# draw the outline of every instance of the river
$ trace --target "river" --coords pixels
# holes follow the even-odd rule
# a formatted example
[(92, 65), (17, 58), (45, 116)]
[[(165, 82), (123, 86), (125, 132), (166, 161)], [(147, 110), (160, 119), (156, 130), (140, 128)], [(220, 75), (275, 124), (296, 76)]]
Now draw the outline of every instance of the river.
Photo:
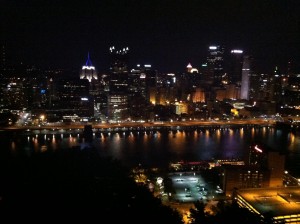
[[(75, 147), (79, 147), (83, 150), (88, 146), (93, 146), (98, 152), (102, 156), (112, 157), (121, 161), (126, 165), (131, 167), (140, 164), (150, 167), (167, 167), (170, 162), (176, 162), (182, 160), (191, 161), (195, 161), (217, 159), (241, 159), (246, 160), (249, 152), (249, 147), (254, 144), (263, 144), (272, 149), (286, 154), (286, 169), (294, 176), (300, 177), (300, 134), (281, 130), (274, 127), (245, 127), (231, 128), (216, 128), (180, 130), (166, 130), (132, 131), (104, 132), (98, 131), (93, 133), (92, 142), (87, 143), (81, 129), (69, 131), (65, 130), (25, 131), (0, 131), (1, 145), (1, 151), (17, 156), (23, 155), (30, 156), (35, 153), (40, 153), (65, 149), (70, 150)], [(0, 155), (8, 155), (4, 153)]]

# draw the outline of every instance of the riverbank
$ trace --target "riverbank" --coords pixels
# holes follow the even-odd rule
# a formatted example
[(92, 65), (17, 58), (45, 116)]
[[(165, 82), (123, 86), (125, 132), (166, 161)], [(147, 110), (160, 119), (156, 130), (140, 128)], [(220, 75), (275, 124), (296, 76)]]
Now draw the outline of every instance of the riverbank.
[(93, 130), (109, 131), (128, 130), (134, 131), (143, 130), (174, 129), (178, 129), (201, 128), (226, 128), (246, 126), (254, 126), (252, 127), (261, 126), (268, 126), (272, 127), (276, 125), (276, 120), (254, 119), (235, 119), (237, 120), (223, 121), (187, 121), (165, 122), (134, 122), (112, 123), (74, 123), (49, 123), (42, 125), (13, 125), (4, 127), (0, 127), (0, 130), (38, 130), (65, 129), (63, 130), (72, 129), (84, 129), (85, 126), (90, 125), (92, 126)]

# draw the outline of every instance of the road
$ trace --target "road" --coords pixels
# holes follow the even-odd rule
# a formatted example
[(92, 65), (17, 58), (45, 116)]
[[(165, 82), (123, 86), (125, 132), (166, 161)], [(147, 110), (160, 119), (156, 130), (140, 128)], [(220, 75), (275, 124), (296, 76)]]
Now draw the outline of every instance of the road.
[(185, 127), (202, 126), (206, 127), (213, 126), (229, 126), (242, 125), (240, 126), (249, 125), (255, 125), (270, 126), (275, 125), (276, 121), (275, 120), (257, 119), (246, 119), (242, 120), (236, 119), (237, 120), (223, 121), (185, 121), (163, 122), (143, 122), (145, 123), (137, 122), (133, 122), (111, 123), (73, 123), (69, 124), (61, 123), (50, 123), (43, 125), (15, 125), (4, 127), (0, 127), (0, 130), (15, 130), (22, 129), (26, 130), (29, 129), (33, 130), (44, 129), (83, 129), (85, 125), (92, 125), (93, 128), (98, 129), (114, 129), (125, 128), (123, 129), (153, 128), (153, 129), (161, 127)]

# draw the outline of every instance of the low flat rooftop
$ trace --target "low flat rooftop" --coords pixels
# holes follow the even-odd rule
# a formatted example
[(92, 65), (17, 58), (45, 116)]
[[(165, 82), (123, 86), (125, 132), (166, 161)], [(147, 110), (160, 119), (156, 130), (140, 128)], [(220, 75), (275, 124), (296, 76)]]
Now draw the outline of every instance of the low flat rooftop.
[(300, 215), (300, 187), (293, 187), (271, 188), (255, 188), (238, 190), (237, 193), (239, 195), (261, 214), (264, 214), (270, 212), (272, 213), (273, 217), (289, 215), (296, 215), (296, 214)]

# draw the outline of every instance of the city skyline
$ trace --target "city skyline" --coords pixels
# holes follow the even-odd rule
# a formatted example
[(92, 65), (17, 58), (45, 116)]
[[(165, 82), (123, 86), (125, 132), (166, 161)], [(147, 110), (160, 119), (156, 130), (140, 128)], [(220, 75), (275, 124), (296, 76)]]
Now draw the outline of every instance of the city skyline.
[(187, 64), (191, 63), (194, 67), (198, 67), (206, 60), (209, 45), (223, 45), (227, 51), (234, 49), (242, 49), (245, 53), (253, 57), (256, 62), (258, 71), (272, 71), (276, 65), (285, 72), (288, 61), (292, 61), (298, 69), (300, 58), (299, 53), (300, 49), (299, 20), (297, 1), (237, 1), (185, 1), (125, 1), (121, 3), (117, 1), (86, 1), (82, 2), (60, 1), (11, 1), (5, 0), (1, 11), (1, 42), (5, 44), (7, 61), (13, 63), (22, 63), (44, 67), (78, 69), (85, 63), (87, 52), (90, 52), (92, 62), (100, 72), (109, 69), (109, 47), (114, 45), (118, 47), (130, 47), (129, 57), (132, 64), (152, 64), (155, 69), (164, 72), (173, 72), (185, 70)]

